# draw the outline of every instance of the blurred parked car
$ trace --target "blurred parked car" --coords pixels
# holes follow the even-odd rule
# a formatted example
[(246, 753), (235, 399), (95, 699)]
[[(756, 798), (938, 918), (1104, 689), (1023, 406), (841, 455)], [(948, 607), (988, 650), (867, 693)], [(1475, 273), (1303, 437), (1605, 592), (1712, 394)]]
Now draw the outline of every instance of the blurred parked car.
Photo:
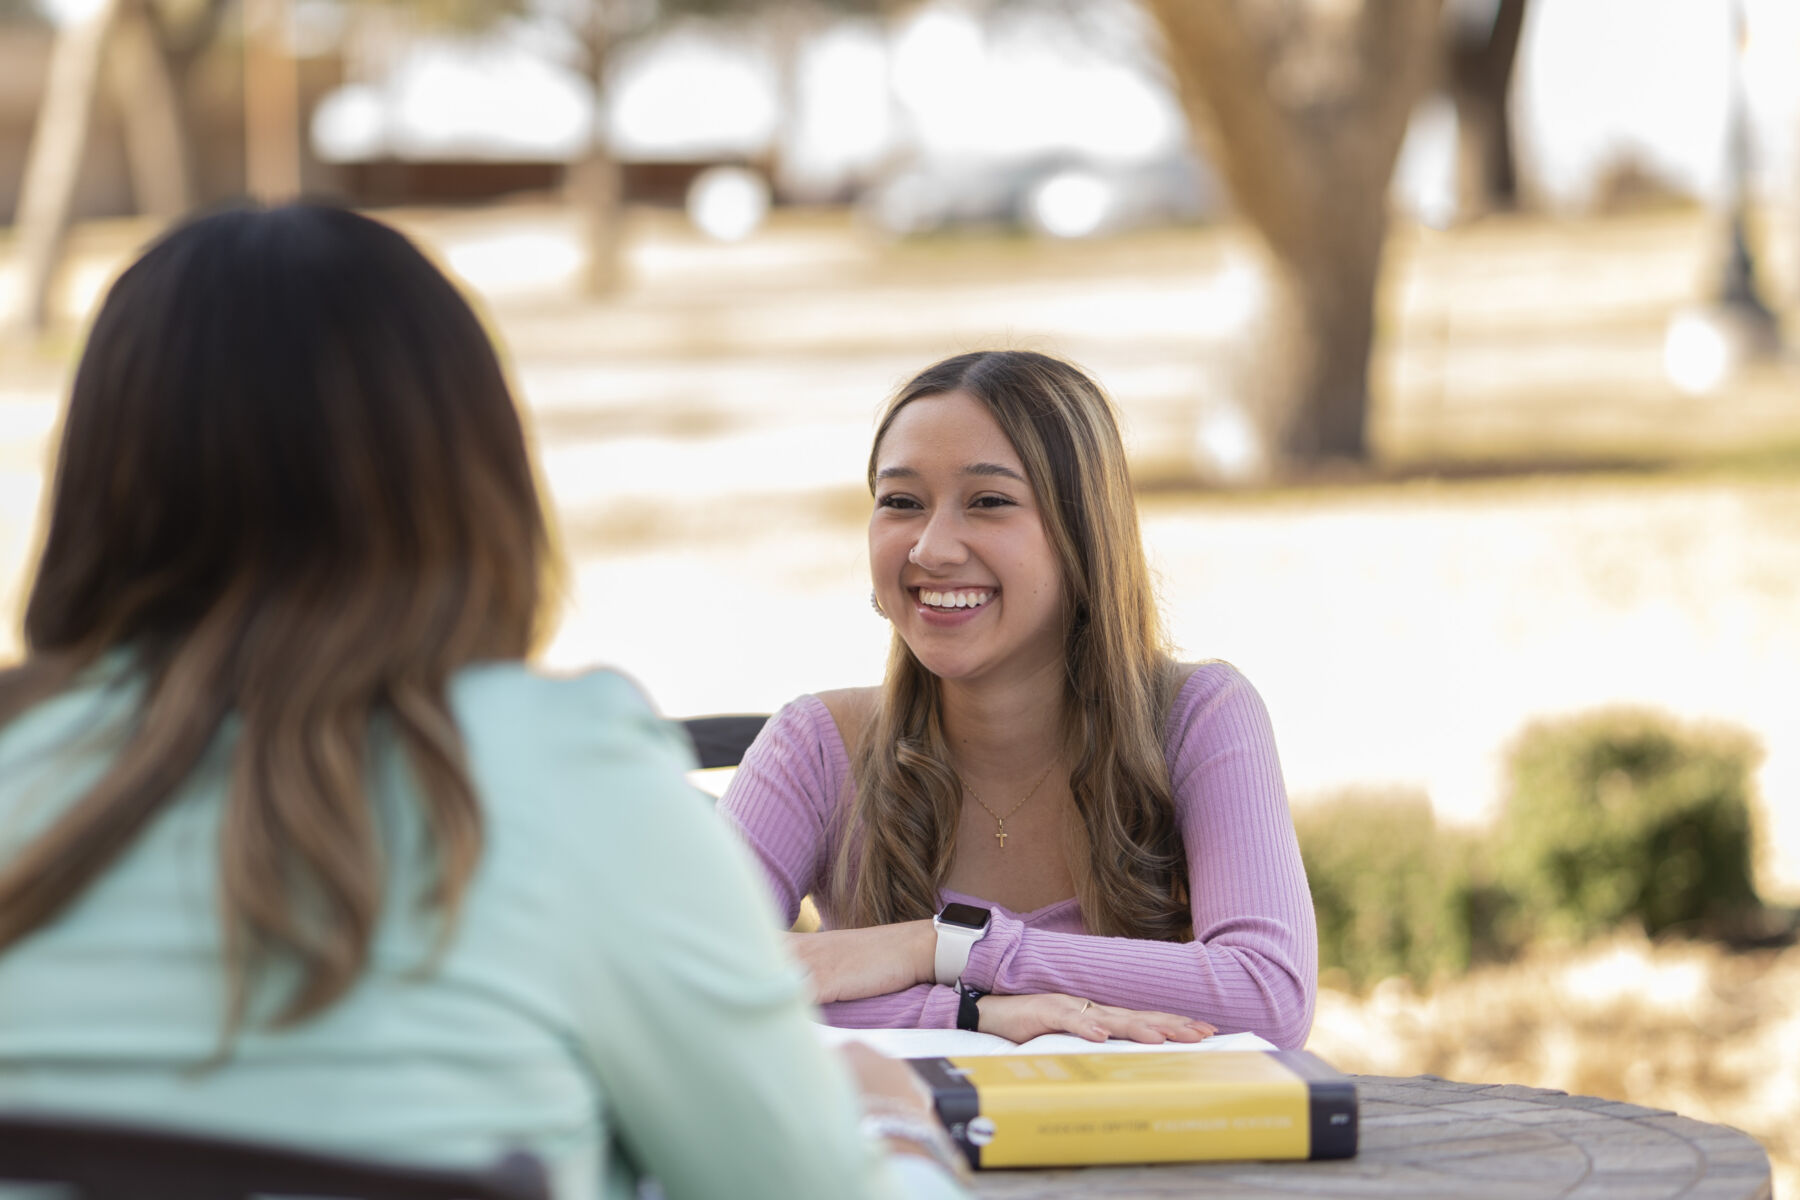
[(1069, 156), (1052, 156), (1020, 161), (963, 160), (917, 163), (896, 171), (865, 193), (860, 208), (873, 225), (894, 236), (911, 236), (971, 227), (1016, 230), (1060, 238), (1082, 238), (1146, 226), (1200, 222), (1215, 216), (1221, 205), (1219, 190), (1211, 172), (1189, 154), (1171, 154), (1146, 162), (1116, 162)]

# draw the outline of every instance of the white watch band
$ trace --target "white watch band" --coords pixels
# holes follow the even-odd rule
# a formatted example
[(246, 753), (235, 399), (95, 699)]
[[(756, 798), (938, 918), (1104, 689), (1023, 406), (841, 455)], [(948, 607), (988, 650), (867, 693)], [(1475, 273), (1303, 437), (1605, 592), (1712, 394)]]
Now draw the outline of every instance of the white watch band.
[(974, 929), (934, 919), (936, 938), (934, 958), (934, 970), (937, 983), (944, 986), (955, 986), (963, 973), (975, 943), (985, 936), (986, 928)]

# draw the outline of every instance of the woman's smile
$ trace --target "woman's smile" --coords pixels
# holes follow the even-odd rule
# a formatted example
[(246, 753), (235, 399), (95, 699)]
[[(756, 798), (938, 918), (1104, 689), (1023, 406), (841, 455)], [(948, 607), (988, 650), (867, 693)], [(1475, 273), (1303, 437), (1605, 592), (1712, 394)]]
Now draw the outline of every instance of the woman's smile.
[(938, 589), (926, 587), (908, 589), (915, 600), (914, 607), (921, 621), (927, 626), (934, 629), (959, 628), (973, 623), (993, 610), (993, 602), (998, 593), (993, 589)]
[(985, 606), (995, 595), (994, 589), (959, 589), (920, 586), (910, 589), (920, 604), (937, 610), (974, 609)]

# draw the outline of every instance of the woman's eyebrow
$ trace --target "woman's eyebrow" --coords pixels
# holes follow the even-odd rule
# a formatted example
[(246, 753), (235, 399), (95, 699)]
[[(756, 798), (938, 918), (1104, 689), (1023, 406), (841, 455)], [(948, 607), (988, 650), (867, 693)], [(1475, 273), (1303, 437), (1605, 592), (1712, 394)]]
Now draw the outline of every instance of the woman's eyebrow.
[[(987, 476), (1000, 476), (1012, 479), (1022, 484), (1028, 482), (1020, 473), (1003, 464), (988, 462), (976, 462), (965, 466), (961, 472), (966, 475)], [(916, 469), (904, 464), (881, 468), (876, 475), (876, 481), (892, 479), (917, 479), (921, 473)]]
[(977, 462), (964, 467), (964, 473), (983, 476), (1001, 476), (1013, 479), (1021, 483), (1028, 482), (1018, 472), (1002, 464), (987, 462)]

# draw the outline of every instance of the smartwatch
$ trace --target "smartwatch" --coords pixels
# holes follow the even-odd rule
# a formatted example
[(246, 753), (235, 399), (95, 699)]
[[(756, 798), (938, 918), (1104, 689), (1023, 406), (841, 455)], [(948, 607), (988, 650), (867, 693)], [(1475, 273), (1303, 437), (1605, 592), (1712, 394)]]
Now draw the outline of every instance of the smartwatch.
[(991, 915), (990, 910), (960, 903), (949, 903), (933, 919), (936, 936), (934, 966), (936, 983), (945, 986), (956, 986), (965, 967), (974, 944), (984, 937), (988, 929)]

